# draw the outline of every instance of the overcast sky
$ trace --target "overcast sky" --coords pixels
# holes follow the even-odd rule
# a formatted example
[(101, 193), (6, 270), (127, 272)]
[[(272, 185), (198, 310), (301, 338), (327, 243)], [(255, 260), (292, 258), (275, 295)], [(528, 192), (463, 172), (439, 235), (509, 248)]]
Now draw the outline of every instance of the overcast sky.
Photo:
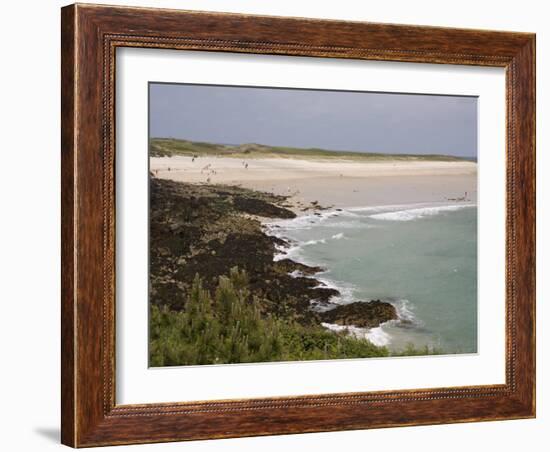
[(389, 153), (445, 154), (471, 157), (477, 155), (477, 98), (467, 97), (332, 91), (258, 88), (151, 83), (150, 88), (150, 136), (182, 138), (190, 140), (230, 144), (255, 143), (281, 146)]

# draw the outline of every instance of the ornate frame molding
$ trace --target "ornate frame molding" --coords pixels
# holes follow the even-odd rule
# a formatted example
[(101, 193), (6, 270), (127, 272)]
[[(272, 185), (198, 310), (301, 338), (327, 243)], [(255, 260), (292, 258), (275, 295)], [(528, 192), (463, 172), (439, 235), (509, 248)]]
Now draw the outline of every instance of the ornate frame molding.
[[(73, 447), (351, 429), (534, 417), (535, 411), (535, 150), (535, 36), (530, 34), (286, 18), (83, 5), (70, 5), (62, 11), (62, 442)], [(506, 384), (500, 385), (237, 400), (120, 406), (115, 404), (115, 177), (115, 68), (117, 47), (140, 47), (270, 54), (506, 67), (507, 140), (506, 297)]]

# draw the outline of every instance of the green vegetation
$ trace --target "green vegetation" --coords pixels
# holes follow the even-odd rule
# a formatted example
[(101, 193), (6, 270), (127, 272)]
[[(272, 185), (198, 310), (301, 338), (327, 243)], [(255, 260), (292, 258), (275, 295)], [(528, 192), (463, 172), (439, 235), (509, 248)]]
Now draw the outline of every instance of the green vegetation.
[(403, 350), (397, 352), (393, 351), (392, 356), (408, 357), (413, 356), (439, 355), (444, 353), (442, 349), (438, 348), (429, 347), (428, 345), (419, 348), (415, 347), (413, 343), (409, 343)]
[(170, 138), (151, 138), (150, 143), (150, 157), (191, 156), (212, 156), (243, 158), (290, 157), (332, 159), (373, 160), (437, 161), (462, 161), (467, 159), (453, 156), (434, 154), (423, 155), (415, 154), (391, 154), (367, 152), (338, 151), (314, 148), (298, 148), (275, 146), (270, 146), (258, 144), (226, 145), (213, 143), (197, 142), (187, 140)]
[(261, 311), (259, 298), (250, 295), (247, 272), (232, 268), (229, 277), (221, 276), (214, 296), (204, 289), (200, 278), (196, 276), (183, 311), (173, 311), (166, 307), (151, 305), (149, 362), (152, 367), (179, 365), (214, 364), (347, 358), (382, 357), (390, 355), (386, 348), (375, 346), (367, 340), (355, 338), (345, 333), (333, 333), (320, 326), (304, 326), (292, 321), (283, 321)]

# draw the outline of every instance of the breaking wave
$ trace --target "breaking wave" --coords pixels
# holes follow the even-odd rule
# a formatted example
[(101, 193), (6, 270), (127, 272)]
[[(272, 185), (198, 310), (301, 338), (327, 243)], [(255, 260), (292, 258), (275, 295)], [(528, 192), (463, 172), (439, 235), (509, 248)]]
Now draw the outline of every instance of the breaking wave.
[(393, 211), (378, 213), (370, 215), (370, 218), (378, 220), (395, 221), (410, 221), (440, 214), (444, 212), (455, 211), (469, 207), (475, 207), (475, 204), (461, 204), (459, 205), (451, 205), (433, 206), (408, 209)]
[(376, 346), (386, 346), (390, 345), (392, 341), (392, 337), (385, 328), (385, 326), (402, 326), (406, 327), (419, 326), (422, 324), (416, 318), (410, 304), (409, 300), (403, 299), (388, 301), (395, 306), (397, 313), (398, 319), (385, 322), (374, 328), (363, 328), (352, 325), (342, 325), (327, 323), (322, 323), (322, 326), (332, 331), (339, 332), (346, 331), (350, 334), (358, 338), (366, 339)]

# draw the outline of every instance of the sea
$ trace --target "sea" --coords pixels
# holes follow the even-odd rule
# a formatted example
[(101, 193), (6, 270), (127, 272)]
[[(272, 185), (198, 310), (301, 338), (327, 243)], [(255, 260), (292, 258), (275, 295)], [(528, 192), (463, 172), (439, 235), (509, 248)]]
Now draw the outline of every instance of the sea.
[[(419, 349), (428, 346), (444, 354), (477, 353), (477, 208), (475, 204), (461, 203), (432, 203), (424, 204), (341, 208), (306, 214), (293, 219), (272, 222), (265, 225), (267, 233), (286, 239), (290, 246), (280, 248), (276, 260), (287, 258), (310, 265), (321, 266), (325, 271), (313, 276), (325, 286), (339, 289), (340, 295), (329, 300), (332, 305), (377, 299), (392, 303), (396, 308), (399, 318), (372, 329), (349, 328), (350, 332), (396, 352), (404, 351), (410, 344)], [(332, 306), (319, 305), (312, 299), (312, 309), (328, 309)], [(342, 329), (339, 325), (323, 324), (327, 328), (334, 330)]]

